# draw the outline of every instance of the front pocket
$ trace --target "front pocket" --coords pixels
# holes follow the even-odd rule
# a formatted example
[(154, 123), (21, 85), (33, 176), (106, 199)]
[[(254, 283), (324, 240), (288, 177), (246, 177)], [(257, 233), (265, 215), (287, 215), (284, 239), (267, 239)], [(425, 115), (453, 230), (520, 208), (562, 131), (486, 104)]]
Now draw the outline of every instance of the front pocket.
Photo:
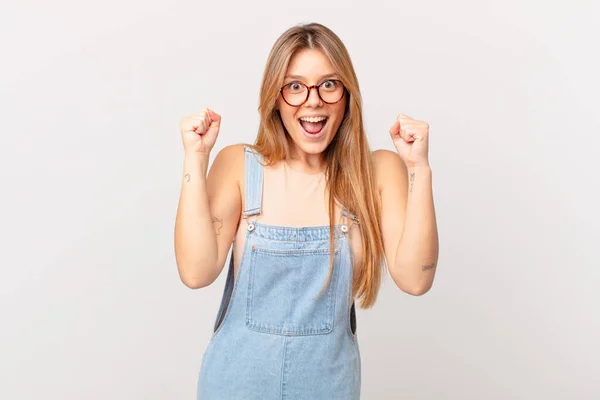
[(339, 250), (335, 251), (332, 276), (325, 292), (319, 295), (327, 279), (329, 269), (330, 249), (292, 249), (286, 250), (261, 248), (253, 245), (251, 252), (251, 256), (246, 316), (246, 324), (248, 328), (259, 332), (286, 335), (301, 335), (324, 334), (332, 331), (334, 319), (335, 297), (338, 276)]

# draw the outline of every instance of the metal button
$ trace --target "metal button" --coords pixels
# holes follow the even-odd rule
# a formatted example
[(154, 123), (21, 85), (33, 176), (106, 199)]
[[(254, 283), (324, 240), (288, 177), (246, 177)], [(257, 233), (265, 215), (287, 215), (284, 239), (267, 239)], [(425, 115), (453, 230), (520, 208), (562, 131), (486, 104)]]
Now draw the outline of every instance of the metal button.
[(254, 224), (253, 223), (249, 223), (247, 229), (248, 231), (252, 232), (255, 228)]
[(348, 232), (348, 228), (347, 225), (343, 224), (341, 227), (341, 231), (344, 233), (347, 233)]

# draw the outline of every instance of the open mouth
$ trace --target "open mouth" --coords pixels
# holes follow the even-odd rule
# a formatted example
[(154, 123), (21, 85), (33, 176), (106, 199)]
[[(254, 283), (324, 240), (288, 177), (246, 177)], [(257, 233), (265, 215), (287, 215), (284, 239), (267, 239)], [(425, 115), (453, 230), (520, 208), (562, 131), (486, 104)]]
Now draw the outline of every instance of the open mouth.
[(316, 122), (312, 122), (306, 121), (299, 119), (299, 123), (305, 132), (310, 135), (318, 135), (324, 128), (329, 118), (325, 118), (324, 120)]

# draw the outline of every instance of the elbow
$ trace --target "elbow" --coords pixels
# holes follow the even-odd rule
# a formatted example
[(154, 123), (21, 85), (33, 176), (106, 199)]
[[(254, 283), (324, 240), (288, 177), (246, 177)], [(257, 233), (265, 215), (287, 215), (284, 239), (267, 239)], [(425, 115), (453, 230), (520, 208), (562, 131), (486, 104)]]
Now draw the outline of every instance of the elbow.
[(421, 264), (409, 263), (404, 265), (411, 265), (411, 267), (401, 268), (390, 271), (393, 279), (399, 289), (408, 294), (415, 296), (421, 296), (427, 293), (432, 287), (435, 275), (435, 268), (437, 265), (437, 260), (435, 263), (431, 263), (424, 267), (420, 267)]
[(411, 286), (404, 284), (403, 284), (396, 282), (397, 287), (402, 291), (413, 296), (421, 296), (426, 293), (428, 292), (431, 287), (432, 286)]
[(178, 264), (179, 277), (182, 283), (187, 287), (191, 289), (198, 289), (206, 287), (213, 283), (216, 279), (216, 277), (214, 278), (208, 274), (201, 274), (197, 272), (204, 270), (200, 268), (191, 267), (190, 265)]
[(421, 296), (428, 292), (431, 288), (431, 286), (420, 286), (422, 287), (412, 288), (409, 290), (403, 290), (407, 293), (413, 296)]
[(208, 286), (212, 283), (207, 280), (200, 279), (192, 277), (186, 277), (180, 276), (180, 278), (183, 284), (187, 287), (191, 289), (200, 289)]
[(413, 296), (421, 296), (428, 292), (431, 288), (434, 280), (428, 280), (416, 282), (410, 282), (409, 283), (410, 279), (406, 278), (392, 276), (393, 279), (397, 287), (402, 291)]

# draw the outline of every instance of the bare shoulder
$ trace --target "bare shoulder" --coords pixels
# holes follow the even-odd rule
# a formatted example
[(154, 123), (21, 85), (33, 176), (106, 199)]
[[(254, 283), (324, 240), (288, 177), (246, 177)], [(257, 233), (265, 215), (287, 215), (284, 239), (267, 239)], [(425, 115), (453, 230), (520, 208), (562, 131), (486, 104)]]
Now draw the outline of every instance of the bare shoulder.
[(207, 193), (213, 207), (217, 207), (224, 208), (223, 212), (231, 213), (235, 209), (241, 208), (241, 185), (243, 180), (244, 168), (244, 144), (234, 144), (222, 148), (217, 154), (211, 165), (207, 178)]
[(245, 152), (244, 148), (246, 145), (242, 143), (234, 144), (226, 146), (220, 150), (216, 157), (224, 160), (230, 162), (236, 162), (243, 161)]
[(215, 177), (217, 181), (223, 182), (225, 180), (230, 183), (234, 183), (240, 186), (244, 171), (244, 165), (245, 155), (244, 144), (233, 144), (222, 148), (217, 154), (212, 164), (210, 172)]
[(399, 182), (408, 182), (408, 175), (406, 166), (400, 157), (396, 152), (384, 149), (380, 149), (372, 152), (377, 185), (379, 193), (391, 187), (397, 187)]

